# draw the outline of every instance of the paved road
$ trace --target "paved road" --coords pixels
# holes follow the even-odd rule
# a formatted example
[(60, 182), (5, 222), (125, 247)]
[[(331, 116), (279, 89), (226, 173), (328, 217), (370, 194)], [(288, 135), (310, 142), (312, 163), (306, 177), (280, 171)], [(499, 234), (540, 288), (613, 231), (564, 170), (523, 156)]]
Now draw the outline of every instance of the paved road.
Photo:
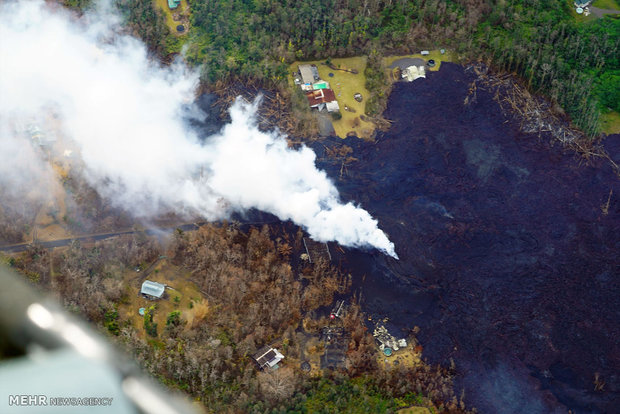
[(410, 66), (425, 66), (426, 64), (426, 60), (421, 58), (404, 58), (396, 60), (390, 66), (391, 69), (398, 67), (402, 70), (403, 70)]
[(318, 112), (318, 116), (317, 116), (320, 134), (322, 136), (335, 136), (336, 134), (333, 126), (332, 121), (329, 115), (324, 113)]
[[(196, 223), (182, 224), (178, 226), (167, 228), (159, 229), (130, 230), (107, 233), (92, 234), (79, 236), (71, 238), (62, 239), (47, 241), (37, 241), (38, 245), (46, 249), (60, 247), (68, 245), (74, 240), (87, 241), (97, 241), (113, 237), (140, 232), (144, 232), (148, 235), (155, 235), (164, 232), (171, 232), (177, 229), (188, 231), (196, 230), (207, 222)], [(26, 250), (32, 245), (31, 241), (22, 243), (0, 246), (0, 251), (11, 253), (21, 252)]]
[(611, 9), (603, 9), (595, 7), (590, 6), (589, 8), (590, 10), (596, 17), (601, 18), (605, 15), (608, 14), (619, 14), (620, 12), (620, 11)]

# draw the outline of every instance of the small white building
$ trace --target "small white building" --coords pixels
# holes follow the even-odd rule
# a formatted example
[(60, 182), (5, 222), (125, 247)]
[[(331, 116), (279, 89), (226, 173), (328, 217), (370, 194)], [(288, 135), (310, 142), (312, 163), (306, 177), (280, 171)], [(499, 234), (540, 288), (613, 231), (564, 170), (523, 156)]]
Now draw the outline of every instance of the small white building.
[(159, 299), (163, 297), (166, 285), (147, 280), (145, 280), (142, 285), (140, 293), (144, 296), (150, 299)]
[(326, 102), (326, 108), (328, 112), (338, 112), (339, 110), (339, 105), (337, 101), (333, 101), (329, 102)]
[(277, 349), (266, 346), (259, 350), (256, 354), (254, 354), (253, 358), (261, 369), (274, 368), (284, 357)]
[(583, 14), (587, 17), (590, 13), (590, 8), (588, 7), (592, 4), (592, 0), (578, 0), (574, 2), (574, 6), (577, 13), (578, 14)]
[(405, 79), (410, 82), (416, 79), (421, 78), (425, 78), (425, 70), (424, 66), (410, 66), (403, 70), (402, 75), (403, 79)]

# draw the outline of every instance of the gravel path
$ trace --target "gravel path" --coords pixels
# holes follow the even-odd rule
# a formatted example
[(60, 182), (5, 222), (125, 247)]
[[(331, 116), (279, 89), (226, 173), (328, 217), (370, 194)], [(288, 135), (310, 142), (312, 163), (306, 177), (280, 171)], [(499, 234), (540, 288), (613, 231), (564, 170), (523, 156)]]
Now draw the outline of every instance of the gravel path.
[(403, 70), (410, 66), (422, 66), (426, 65), (426, 60), (421, 58), (402, 58), (404, 59), (399, 59), (393, 62), (390, 66), (391, 69), (398, 67), (402, 70)]
[(590, 6), (589, 8), (590, 10), (596, 17), (601, 18), (605, 15), (608, 14), (620, 14), (620, 11), (611, 9), (603, 9), (595, 7)]

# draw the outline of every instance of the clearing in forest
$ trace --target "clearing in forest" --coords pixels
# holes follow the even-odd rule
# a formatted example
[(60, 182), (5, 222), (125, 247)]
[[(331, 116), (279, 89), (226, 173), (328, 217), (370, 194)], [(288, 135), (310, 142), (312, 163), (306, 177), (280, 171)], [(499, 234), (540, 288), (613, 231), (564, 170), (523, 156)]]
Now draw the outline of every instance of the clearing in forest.
[[(194, 319), (205, 317), (208, 309), (207, 301), (193, 282), (189, 280), (190, 276), (188, 272), (177, 266), (172, 265), (165, 259), (158, 259), (152, 268), (147, 272), (143, 271), (137, 272), (133, 269), (126, 270), (124, 277), (124, 285), (129, 287), (128, 300), (118, 307), (122, 319), (130, 320), (139, 335), (144, 338), (150, 338), (144, 331), (144, 317), (138, 314), (139, 309), (157, 305), (154, 314), (154, 321), (157, 325), (158, 337), (162, 337), (161, 334), (166, 326), (166, 319), (171, 312), (177, 310), (181, 312), (181, 318), (189, 322), (186, 327), (190, 326)], [(157, 300), (150, 300), (143, 298), (140, 294), (141, 286), (144, 280), (148, 280), (164, 284), (173, 288), (166, 288), (164, 298)], [(201, 315), (196, 315), (197, 311)]]
[(620, 11), (620, 3), (616, 0), (597, 0), (593, 1), (592, 6), (595, 7), (602, 9), (616, 10)]
[(388, 75), (388, 79), (392, 81), (400, 80), (394, 78), (394, 70), (389, 67), (398, 60), (406, 58), (414, 58), (423, 59), (427, 62), (432, 59), (436, 62), (434, 67), (425, 66), (425, 71), (438, 71), (440, 68), (442, 62), (453, 62), (454, 60), (453, 54), (449, 51), (447, 51), (443, 54), (438, 50), (429, 50), (429, 55), (423, 55), (419, 53), (409, 55), (397, 56), (388, 56), (383, 59), (383, 64), (386, 69)]
[(611, 112), (601, 114), (601, 127), (603, 132), (609, 135), (612, 134), (620, 134), (620, 113), (613, 111), (609, 111)]
[[(153, 5), (155, 9), (160, 9), (165, 18), (165, 21), (171, 32), (176, 35), (183, 35), (187, 33), (189, 24), (190, 8), (187, 0), (181, 0), (177, 7), (174, 9), (170, 9), (168, 5), (168, 0), (154, 0)], [(177, 31), (177, 26), (181, 25), (181, 23), (186, 29), (182, 32)]]
[[(354, 135), (361, 138), (371, 138), (376, 127), (373, 123), (362, 120), (361, 116), (365, 114), (365, 103), (370, 94), (365, 86), (366, 80), (364, 73), (367, 58), (364, 56), (347, 58), (334, 58), (329, 60), (332, 67), (328, 66), (325, 60), (319, 60), (307, 62), (294, 62), (290, 67), (290, 73), (297, 73), (299, 64), (312, 64), (316, 65), (321, 79), (329, 83), (330, 87), (334, 92), (342, 115), (341, 119), (332, 121), (337, 136), (344, 138), (348, 135)], [(356, 101), (354, 97), (355, 93), (359, 93), (363, 96), (361, 102)], [(294, 84), (292, 76), (289, 81), (296, 89), (300, 86)]]
[(397, 411), (398, 414), (430, 414), (431, 412), (428, 408), (424, 407), (411, 407), (407, 408), (404, 408)]

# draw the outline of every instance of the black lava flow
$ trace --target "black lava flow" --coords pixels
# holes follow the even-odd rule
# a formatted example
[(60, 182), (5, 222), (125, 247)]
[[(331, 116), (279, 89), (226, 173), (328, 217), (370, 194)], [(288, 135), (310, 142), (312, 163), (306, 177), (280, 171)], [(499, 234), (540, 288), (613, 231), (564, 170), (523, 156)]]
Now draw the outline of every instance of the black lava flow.
[[(466, 402), (483, 413), (581, 413), (620, 413), (620, 270), (620, 184), (607, 161), (588, 164), (547, 137), (521, 133), (516, 122), (505, 119), (492, 94), (478, 85), (475, 101), (465, 106), (465, 99), (475, 75), (459, 65), (442, 63), (441, 69), (411, 83), (395, 83), (384, 117), (393, 121), (391, 129), (370, 143), (354, 138), (330, 138), (310, 145), (317, 154), (317, 165), (332, 177), (344, 201), (353, 201), (369, 211), (396, 245), (399, 261), (375, 251), (345, 248), (343, 254), (332, 247), (333, 259), (354, 276), (353, 290), (362, 293), (364, 311), (376, 317), (388, 318), (388, 327), (396, 334), (407, 335), (415, 325), (421, 328), (417, 336), (424, 348), (423, 357), (446, 366), (455, 361), (457, 394), (464, 389)], [(353, 148), (354, 162), (329, 157), (325, 151), (345, 145)], [(606, 137), (605, 144), (612, 158), (620, 164), (620, 135)], [(274, 216), (251, 210), (237, 220), (274, 223)], [(292, 231), (291, 223), (282, 223), (282, 231)], [(205, 98), (202, 107), (208, 109), (212, 102)], [(605, 385), (596, 391), (596, 378)]]
[[(334, 138), (313, 147), (319, 156), (319, 165), (334, 179), (344, 199), (356, 201), (376, 218), (396, 246), (399, 262), (379, 253), (347, 249), (342, 261), (355, 277), (354, 286), (363, 292), (365, 311), (388, 318), (391, 329), (406, 332), (418, 325), (425, 356), (433, 363), (456, 364), (458, 388), (464, 388), (466, 401), (485, 413), (548, 413), (553, 412), (620, 413), (620, 184), (608, 161), (586, 165), (578, 156), (543, 136), (520, 133), (517, 124), (504, 118), (491, 93), (478, 86), (475, 103), (463, 104), (475, 75), (459, 65), (442, 64), (441, 70), (415, 82), (395, 84), (384, 116), (393, 122), (391, 129), (369, 144), (355, 138)], [(351, 146), (356, 160), (342, 168), (342, 160), (327, 158), (323, 144), (329, 147)], [(607, 152), (620, 163), (620, 135), (606, 137)], [(595, 375), (606, 384), (600, 392), (595, 390)], [(604, 207), (612, 191), (606, 215)]]

